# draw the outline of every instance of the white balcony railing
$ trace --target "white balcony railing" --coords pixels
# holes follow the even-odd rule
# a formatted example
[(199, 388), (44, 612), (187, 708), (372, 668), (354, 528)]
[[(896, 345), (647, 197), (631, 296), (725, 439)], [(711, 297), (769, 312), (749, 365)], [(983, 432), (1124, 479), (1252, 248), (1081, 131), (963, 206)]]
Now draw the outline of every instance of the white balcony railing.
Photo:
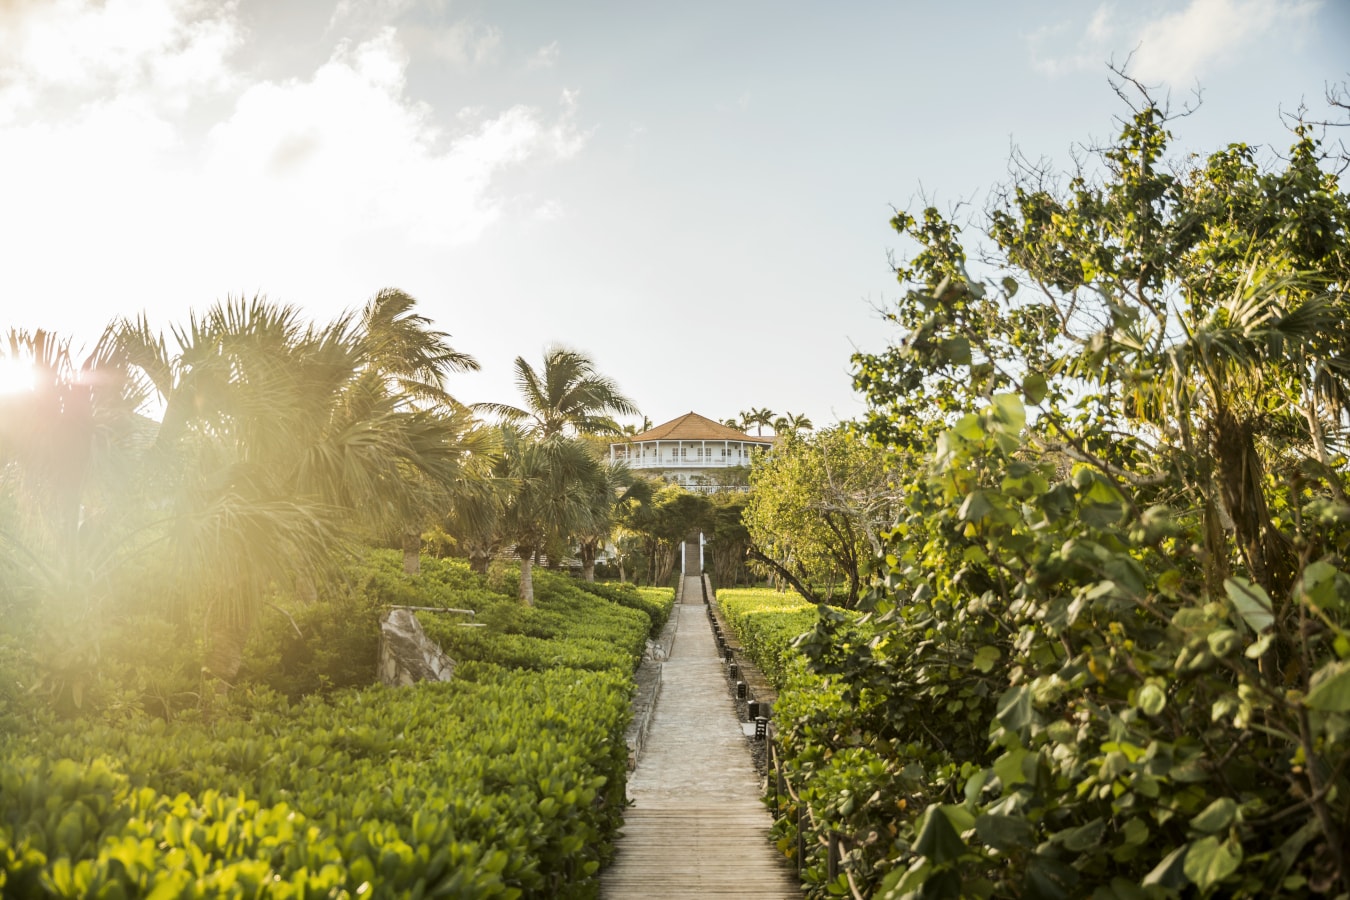
[(616, 455), (615, 460), (626, 463), (630, 468), (638, 469), (653, 468), (722, 468), (740, 466), (749, 466), (751, 460), (745, 459), (703, 458), (685, 458), (681, 459), (661, 458), (626, 458)]

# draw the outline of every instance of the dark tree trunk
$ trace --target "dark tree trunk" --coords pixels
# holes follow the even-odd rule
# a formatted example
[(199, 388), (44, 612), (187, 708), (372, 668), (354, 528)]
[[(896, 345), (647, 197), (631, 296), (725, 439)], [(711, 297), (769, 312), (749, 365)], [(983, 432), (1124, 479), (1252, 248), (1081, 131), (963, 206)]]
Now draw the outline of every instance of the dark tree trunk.
[(746, 551), (748, 556), (761, 562), (768, 566), (781, 578), (794, 588), (803, 598), (818, 605), (822, 602), (818, 596), (789, 570), (751, 544)]
[(1213, 445), (1223, 499), (1233, 521), (1239, 548), (1247, 564), (1253, 581), (1261, 585), (1277, 603), (1288, 596), (1298, 570), (1295, 554), (1289, 540), (1274, 527), (1265, 498), (1264, 467), (1256, 449), (1252, 423), (1239, 421), (1229, 410), (1220, 410), (1212, 424)]

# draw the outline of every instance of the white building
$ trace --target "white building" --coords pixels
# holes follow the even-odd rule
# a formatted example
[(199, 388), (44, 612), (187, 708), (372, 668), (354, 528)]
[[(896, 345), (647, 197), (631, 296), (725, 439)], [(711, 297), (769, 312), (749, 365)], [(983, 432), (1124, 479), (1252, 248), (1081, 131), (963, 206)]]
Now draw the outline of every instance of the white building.
[[(610, 461), (623, 461), (633, 470), (658, 476), (692, 491), (707, 493), (748, 489), (741, 470), (748, 470), (754, 454), (769, 449), (775, 441), (773, 436), (753, 436), (691, 412), (639, 434), (610, 444)], [(680, 547), (680, 569), (683, 574), (699, 573), (703, 570), (705, 537), (701, 532), (689, 535)]]
[(625, 462), (632, 470), (658, 475), (667, 481), (677, 483), (689, 490), (710, 493), (719, 491), (745, 489), (732, 478), (737, 467), (749, 469), (753, 453), (771, 448), (774, 436), (753, 436), (691, 412), (640, 434), (609, 444), (610, 460)]

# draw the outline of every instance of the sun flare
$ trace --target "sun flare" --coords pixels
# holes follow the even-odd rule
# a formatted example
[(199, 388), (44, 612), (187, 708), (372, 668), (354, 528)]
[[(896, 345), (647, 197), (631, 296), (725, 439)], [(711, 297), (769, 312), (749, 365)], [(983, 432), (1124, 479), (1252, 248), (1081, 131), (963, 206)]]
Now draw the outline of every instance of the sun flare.
[(0, 358), (0, 395), (19, 393), (32, 390), (35, 385), (35, 374), (31, 363), (23, 360), (10, 358)]

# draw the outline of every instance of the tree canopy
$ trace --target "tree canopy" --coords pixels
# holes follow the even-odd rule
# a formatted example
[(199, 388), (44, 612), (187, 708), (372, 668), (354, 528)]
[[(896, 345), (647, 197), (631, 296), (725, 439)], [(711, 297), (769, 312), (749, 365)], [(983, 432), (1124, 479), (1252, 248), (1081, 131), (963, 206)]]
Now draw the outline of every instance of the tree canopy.
[(812, 812), (839, 833), (878, 836), (857, 846), (842, 865), (854, 886), (889, 896), (1247, 896), (1337, 894), (1349, 889), (1350, 594), (1346, 361), (1350, 356), (1350, 202), (1314, 126), (1296, 122), (1288, 155), (1264, 164), (1252, 147), (1236, 143), (1205, 157), (1168, 162), (1169, 114), (1126, 80), (1120, 95), (1133, 100), (1117, 141), (1088, 153), (1065, 175), (1025, 165), (999, 194), (980, 232), (984, 247), (975, 276), (965, 228), (931, 208), (892, 221), (917, 249), (896, 271), (905, 293), (888, 316), (899, 332), (888, 350), (855, 356), (856, 383), (870, 404), (865, 430), (883, 446), (928, 458), (899, 470), (905, 500), (861, 639), (847, 620), (826, 615), (802, 647), (839, 700), (808, 694), (782, 703), (793, 723), (790, 758), (869, 802), (846, 805), (830, 790)]

